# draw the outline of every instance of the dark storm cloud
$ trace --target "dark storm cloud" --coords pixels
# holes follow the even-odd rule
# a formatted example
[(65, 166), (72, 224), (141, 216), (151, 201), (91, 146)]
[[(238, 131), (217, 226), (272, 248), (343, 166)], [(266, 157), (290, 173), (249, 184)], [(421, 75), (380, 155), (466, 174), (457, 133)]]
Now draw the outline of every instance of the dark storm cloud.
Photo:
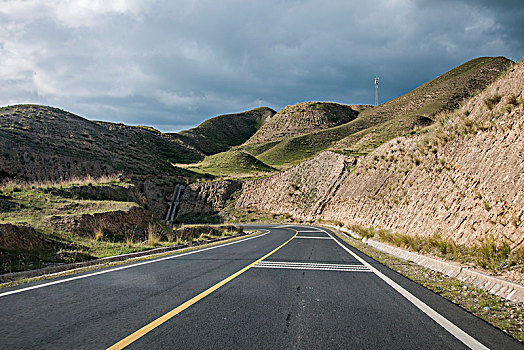
[(0, 9), (0, 58), (3, 63), (0, 69), (0, 105), (27, 102), (55, 105), (92, 119), (151, 125), (167, 132), (191, 127), (212, 116), (266, 105), (278, 110), (286, 105), (307, 100), (326, 100), (344, 103), (373, 103), (373, 76), (379, 75), (381, 102), (396, 97), (470, 59), (481, 56), (504, 56), (520, 60), (524, 50), (523, 7), (520, 1), (447, 1), (356, 1), (346, 2), (298, 1), (179, 1), (175, 2), (151, 1), (44, 1), (6, 2)]

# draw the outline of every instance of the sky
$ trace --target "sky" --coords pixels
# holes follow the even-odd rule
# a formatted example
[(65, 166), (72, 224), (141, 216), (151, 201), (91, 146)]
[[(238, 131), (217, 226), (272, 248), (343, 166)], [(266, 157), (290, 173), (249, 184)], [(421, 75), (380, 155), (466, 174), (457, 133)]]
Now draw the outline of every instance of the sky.
[(398, 0), (350, 1), (302, 0), (178, 0), (174, 1), (134, 0), (22, 0), (10, 1), (0, 0), (0, 106), (27, 103), (56, 106), (89, 119), (152, 126), (164, 132), (174, 132), (193, 127), (213, 116), (267, 106), (277, 110), (302, 101), (332, 101), (347, 104), (374, 104), (374, 77), (379, 75), (379, 99), (381, 103), (399, 96), (473, 58), (485, 56), (502, 56), (519, 61), (524, 54), (524, 7), (522, 1), (458, 0), (421, 1)]

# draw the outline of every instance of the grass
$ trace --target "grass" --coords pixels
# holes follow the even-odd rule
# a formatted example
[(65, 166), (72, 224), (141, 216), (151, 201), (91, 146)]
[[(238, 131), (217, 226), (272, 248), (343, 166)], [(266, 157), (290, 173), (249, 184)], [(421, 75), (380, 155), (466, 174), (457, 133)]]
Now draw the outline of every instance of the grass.
[(0, 184), (0, 192), (7, 193), (18, 192), (38, 188), (60, 188), (74, 186), (107, 186), (116, 185), (127, 188), (131, 187), (132, 185), (128, 179), (124, 179), (121, 174), (116, 175), (108, 175), (97, 177), (96, 178), (89, 175), (85, 177), (72, 177), (66, 180), (54, 181), (46, 181), (48, 182), (40, 181), (26, 182), (18, 180), (10, 180), (4, 183)]
[(201, 163), (189, 165), (188, 168), (195, 172), (203, 174), (208, 174), (219, 177), (237, 178), (244, 177), (250, 177), (264, 175), (275, 171), (275, 169), (267, 165), (258, 159), (243, 151), (237, 150), (231, 150), (206, 157)]
[(488, 109), (491, 110), (501, 101), (501, 95), (499, 94), (495, 94), (491, 96), (486, 98), (484, 101), (485, 104)]
[(363, 238), (373, 238), (379, 241), (416, 252), (438, 256), (448, 260), (458, 261), (462, 263), (471, 264), (488, 271), (497, 272), (503, 272), (512, 269), (517, 269), (524, 272), (524, 247), (513, 249), (512, 250), (508, 242), (496, 242), (493, 236), (489, 235), (473, 246), (469, 246), (457, 245), (453, 240), (445, 238), (438, 231), (432, 235), (423, 237), (391, 232), (387, 230), (377, 230), (372, 227), (365, 227), (357, 225), (351, 225), (350, 229)]

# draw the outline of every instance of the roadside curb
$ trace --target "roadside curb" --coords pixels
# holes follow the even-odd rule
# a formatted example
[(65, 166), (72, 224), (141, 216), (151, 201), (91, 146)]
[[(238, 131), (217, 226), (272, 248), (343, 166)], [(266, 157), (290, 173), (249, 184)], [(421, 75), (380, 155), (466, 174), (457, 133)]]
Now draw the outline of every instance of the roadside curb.
[[(435, 258), (412, 252), (380, 242), (371, 239), (361, 240), (368, 245), (378, 250), (404, 260), (413, 262), (419, 265), (441, 273), (450, 277), (455, 278), (465, 283), (481, 289), (492, 294), (494, 294), (512, 301), (520, 302), (524, 302), (524, 286), (514, 282), (509, 281), (480, 272), (460, 264), (443, 261)], [(353, 232), (347, 229), (328, 225), (324, 225), (335, 229), (344, 233), (352, 238), (360, 238)]]
[(253, 232), (248, 231), (230, 236), (200, 241), (189, 244), (178, 245), (166, 247), (155, 248), (143, 251), (118, 255), (80, 262), (46, 267), (39, 269), (9, 273), (0, 275), (0, 283), (10, 282), (26, 278), (30, 278), (58, 273), (90, 266), (99, 265), (112, 262), (123, 261), (130, 259), (146, 256), (159, 254), (172, 251), (180, 250), (184, 249), (232, 239), (252, 234)]

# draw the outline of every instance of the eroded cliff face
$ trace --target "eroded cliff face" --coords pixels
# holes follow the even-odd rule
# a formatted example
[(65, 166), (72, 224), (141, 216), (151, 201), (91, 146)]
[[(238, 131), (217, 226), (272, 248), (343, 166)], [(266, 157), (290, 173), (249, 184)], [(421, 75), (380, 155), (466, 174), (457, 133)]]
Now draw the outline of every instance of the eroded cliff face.
[(258, 211), (282, 214), (289, 214), (296, 218), (307, 220), (315, 218), (322, 212), (323, 208), (330, 199), (348, 168), (356, 163), (356, 159), (328, 151), (320, 154), (314, 158), (288, 170), (271, 177), (258, 180), (245, 181), (242, 186), (242, 192), (236, 203), (236, 209), (247, 210), (253, 209)]
[(321, 218), (378, 227), (412, 235), (430, 235), (438, 232), (443, 236), (452, 238), (459, 244), (471, 245), (490, 235), (499, 241), (509, 241), (513, 247), (523, 245), (524, 235), (524, 130), (523, 96), (524, 66), (520, 64), (478, 96), (471, 99), (460, 109), (452, 113), (440, 115), (437, 123), (422, 135), (394, 140), (381, 147), (364, 159), (346, 179), (322, 213)]
[(178, 219), (192, 215), (200, 215), (213, 214), (223, 210), (234, 192), (238, 191), (242, 186), (240, 182), (228, 180), (229, 181), (220, 181), (196, 184), (192, 184), (186, 187), (181, 194), (180, 198), (180, 202), (176, 212), (176, 218)]

